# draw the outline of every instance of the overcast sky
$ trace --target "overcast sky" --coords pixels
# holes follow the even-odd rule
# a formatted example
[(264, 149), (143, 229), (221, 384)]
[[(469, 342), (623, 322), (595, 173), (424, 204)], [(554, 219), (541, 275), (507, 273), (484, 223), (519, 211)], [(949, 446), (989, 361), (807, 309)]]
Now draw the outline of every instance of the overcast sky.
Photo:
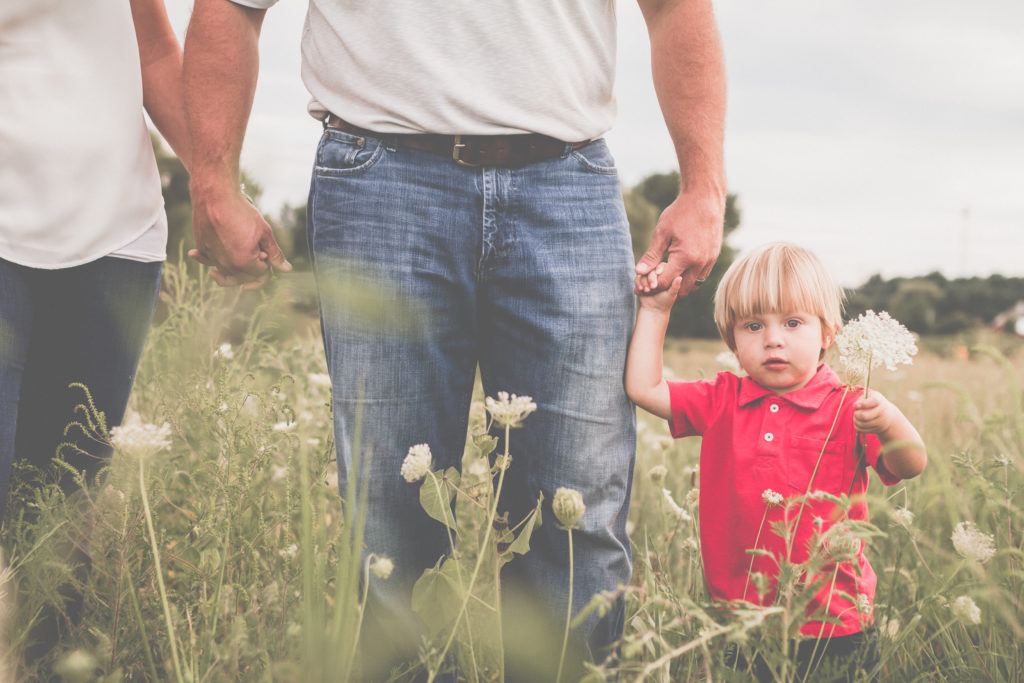
[[(931, 0), (927, 3), (886, 0), (731, 0), (715, 4), (725, 52), (729, 94), (726, 136), (726, 159), (729, 190), (738, 195), (744, 218), (731, 243), (743, 249), (775, 239), (790, 240), (817, 251), (842, 285), (856, 286), (876, 272), (888, 277), (941, 271), (948, 277), (999, 274), (1024, 277), (1024, 3), (1020, 0)], [(268, 12), (261, 42), (261, 76), (242, 158), (243, 167), (264, 186), (263, 209), (275, 214), (282, 203), (304, 204), (319, 125), (304, 112), (308, 96), (299, 78), (299, 40), (305, 8), (304, 0), (283, 0)], [(650, 81), (649, 47), (642, 19), (633, 1), (619, 0), (618, 124), (608, 135), (624, 184), (632, 185), (648, 174), (673, 170), (676, 162)], [(183, 36), (192, 0), (167, 0), (173, 23)]]

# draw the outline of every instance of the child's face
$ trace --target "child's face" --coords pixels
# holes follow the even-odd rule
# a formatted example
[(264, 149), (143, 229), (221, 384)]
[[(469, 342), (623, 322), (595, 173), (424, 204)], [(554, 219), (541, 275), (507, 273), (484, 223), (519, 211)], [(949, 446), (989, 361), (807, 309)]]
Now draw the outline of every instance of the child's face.
[(787, 313), (766, 313), (737, 320), (733, 328), (737, 356), (744, 371), (761, 386), (779, 395), (802, 388), (809, 382), (816, 372), (823, 348), (827, 348), (831, 340), (823, 335), (822, 325), (818, 316), (800, 311)]

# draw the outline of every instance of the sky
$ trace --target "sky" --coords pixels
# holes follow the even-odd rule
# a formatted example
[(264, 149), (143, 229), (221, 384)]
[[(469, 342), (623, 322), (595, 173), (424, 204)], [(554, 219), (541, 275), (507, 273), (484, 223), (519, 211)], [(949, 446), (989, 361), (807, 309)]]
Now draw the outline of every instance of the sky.
[[(1024, 40), (1024, 3), (1019, 0), (931, 0), (927, 3), (880, 0), (727, 0), (714, 3), (725, 55), (728, 89), (725, 154), (729, 192), (737, 194), (743, 221), (729, 242), (742, 251), (771, 240), (788, 240), (816, 251), (842, 286), (855, 287), (877, 273), (887, 278), (941, 272), (949, 278), (987, 275), (1024, 276)], [(305, 113), (308, 96), (299, 77), (299, 43), (306, 3), (301, 0), (281, 0), (267, 15), (262, 33), (260, 78), (242, 157), (242, 167), (263, 186), (262, 209), (275, 215), (282, 204), (303, 205), (320, 124)], [(634, 2), (618, 0), (619, 33), (617, 86), (618, 122), (607, 136), (625, 186), (634, 185), (647, 175), (675, 170), (676, 161), (651, 82), (647, 29)], [(192, 0), (166, 0), (173, 25), (183, 38)]]

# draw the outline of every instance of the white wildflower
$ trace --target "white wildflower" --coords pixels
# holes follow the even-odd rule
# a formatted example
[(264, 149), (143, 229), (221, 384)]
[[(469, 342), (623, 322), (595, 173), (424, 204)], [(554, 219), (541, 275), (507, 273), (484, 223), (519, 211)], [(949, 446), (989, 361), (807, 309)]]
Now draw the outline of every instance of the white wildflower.
[(895, 640), (895, 639), (899, 632), (900, 624), (899, 620), (895, 618), (888, 618), (884, 616), (879, 621), (878, 629), (881, 635), (890, 640)]
[(687, 507), (691, 507), (695, 506), (699, 504), (699, 497), (700, 493), (699, 488), (694, 488), (687, 492), (686, 503)]
[(914, 518), (914, 514), (909, 509), (902, 507), (895, 510), (891, 513), (892, 521), (905, 529), (910, 530), (913, 524)]
[(286, 420), (274, 424), (272, 427), (272, 431), (280, 431), (278, 432), (288, 431), (292, 429), (296, 426), (296, 422)]
[(692, 520), (691, 515), (676, 502), (668, 489), (662, 489), (663, 496), (673, 516), (680, 521), (685, 522)]
[(282, 481), (286, 479), (288, 474), (288, 470), (286, 467), (279, 465), (273, 465), (271, 468), (271, 481), (277, 482)]
[(743, 374), (743, 372), (737, 356), (731, 351), (726, 350), (718, 354), (715, 359), (718, 364), (724, 367), (729, 371), (737, 375)]
[(822, 545), (827, 557), (835, 562), (851, 562), (855, 560), (862, 547), (862, 541), (858, 536), (844, 527), (838, 526), (832, 526), (822, 538)]
[(910, 364), (917, 351), (916, 343), (912, 334), (901, 324), (884, 311), (878, 314), (869, 309), (855, 320), (846, 324), (836, 338), (836, 345), (838, 349), (841, 363), (850, 375), (862, 379), (869, 377), (871, 368), (883, 365), (890, 370), (896, 370), (899, 364)]
[(951, 607), (954, 616), (963, 623), (976, 625), (981, 623), (981, 610), (969, 596), (959, 596), (953, 603)]
[(329, 388), (332, 386), (331, 379), (328, 373), (310, 373), (307, 377), (312, 385)]
[(512, 459), (511, 455), (498, 455), (495, 459), (495, 465), (499, 471), (506, 470), (510, 467)]
[(63, 655), (54, 667), (54, 672), (58, 674), (61, 680), (72, 682), (96, 680), (97, 670), (99, 665), (95, 657), (88, 651), (81, 649), (77, 649)]
[(979, 530), (973, 522), (959, 522), (954, 530), (951, 539), (956, 550), (962, 557), (983, 564), (989, 560), (996, 552), (994, 537)]
[(999, 455), (994, 457), (994, 462), (998, 465), (1003, 467), (1007, 467), (1010, 463), (1008, 456), (1004, 454)]
[(410, 447), (401, 467), (401, 473), (407, 482), (412, 483), (423, 479), (430, 471), (432, 460), (432, 454), (428, 444), (420, 444)]
[(281, 557), (288, 559), (294, 558), (298, 552), (298, 548), (297, 544), (291, 544), (286, 548), (279, 550), (278, 553)]
[(143, 422), (141, 417), (136, 412), (129, 410), (122, 421), (121, 425), (113, 427), (110, 431), (112, 445), (121, 453), (137, 455), (149, 455), (171, 448), (171, 426), (165, 422), (159, 427), (153, 424)]
[(863, 615), (870, 616), (873, 610), (873, 606), (871, 600), (868, 595), (859, 592), (856, 597), (856, 607), (858, 612)]
[(560, 486), (556, 491), (552, 503), (554, 515), (565, 529), (574, 529), (582, 517), (586, 508), (580, 491)]
[(660, 484), (666, 478), (668, 470), (667, 470), (666, 466), (658, 464), (652, 467), (648, 472), (648, 476), (653, 483)]
[(394, 564), (391, 558), (373, 555), (369, 567), (372, 574), (379, 579), (384, 580), (389, 578), (394, 569)]
[(222, 343), (214, 353), (214, 357), (226, 360), (230, 360), (234, 358), (234, 354), (232, 346), (230, 343)]
[(762, 494), (762, 501), (769, 506), (778, 506), (782, 505), (784, 498), (781, 494), (771, 489), (765, 489)]
[(530, 396), (519, 396), (502, 391), (497, 394), (497, 400), (486, 396), (485, 405), (487, 410), (497, 424), (509, 427), (519, 427), (526, 417), (538, 409)]

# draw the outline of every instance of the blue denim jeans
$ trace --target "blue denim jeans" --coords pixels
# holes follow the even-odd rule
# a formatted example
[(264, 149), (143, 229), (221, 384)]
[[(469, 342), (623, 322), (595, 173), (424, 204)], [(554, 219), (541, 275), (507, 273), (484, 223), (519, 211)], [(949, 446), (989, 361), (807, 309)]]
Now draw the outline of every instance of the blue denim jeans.
[[(426, 442), (432, 450), (435, 468), (458, 467), (463, 455), (471, 396), (478, 367), (487, 396), (503, 391), (532, 397), (539, 409), (510, 435), (511, 460), (499, 506), (515, 525), (544, 496), (543, 525), (534, 532), (530, 551), (503, 570), (503, 584), (523, 586), (545, 607), (560, 636), (567, 608), (569, 582), (567, 533), (556, 526), (550, 505), (558, 486), (580, 490), (587, 510), (575, 535), (574, 615), (596, 594), (629, 582), (632, 563), (626, 527), (635, 445), (635, 412), (622, 387), (625, 357), (634, 317), (633, 262), (629, 232), (614, 162), (603, 140), (556, 158), (519, 168), (463, 167), (444, 157), (393, 145), (393, 141), (326, 129), (317, 151), (309, 202), (309, 234), (318, 284), (325, 349), (333, 386), (334, 424), (342, 495), (352, 466), (352, 436), (361, 427), (362, 450), (371, 454), (365, 550), (394, 558), (397, 570), (387, 581), (371, 583), (377, 611), (394, 615), (388, 638), (397, 639), (402, 625), (416, 623), (408, 608), (413, 582), (449, 550), (445, 528), (422, 512), (418, 483), (406, 483), (399, 470), (410, 446)], [(622, 603), (600, 618), (595, 614), (576, 633), (579, 644), (598, 658), (622, 632)]]
[(63, 448), (64, 459), (91, 478), (98, 472), (111, 451), (73, 429), (64, 435), (65, 426), (77, 419), (73, 409), (86, 398), (80, 390), (68, 388), (72, 382), (86, 384), (98, 409), (104, 412), (108, 428), (121, 423), (157, 298), (162, 265), (108, 257), (81, 266), (54, 270), (28, 268), (0, 259), (0, 521), (8, 495), (13, 459), (22, 457), (41, 469), (48, 466), (61, 442), (75, 442), (88, 456)]

